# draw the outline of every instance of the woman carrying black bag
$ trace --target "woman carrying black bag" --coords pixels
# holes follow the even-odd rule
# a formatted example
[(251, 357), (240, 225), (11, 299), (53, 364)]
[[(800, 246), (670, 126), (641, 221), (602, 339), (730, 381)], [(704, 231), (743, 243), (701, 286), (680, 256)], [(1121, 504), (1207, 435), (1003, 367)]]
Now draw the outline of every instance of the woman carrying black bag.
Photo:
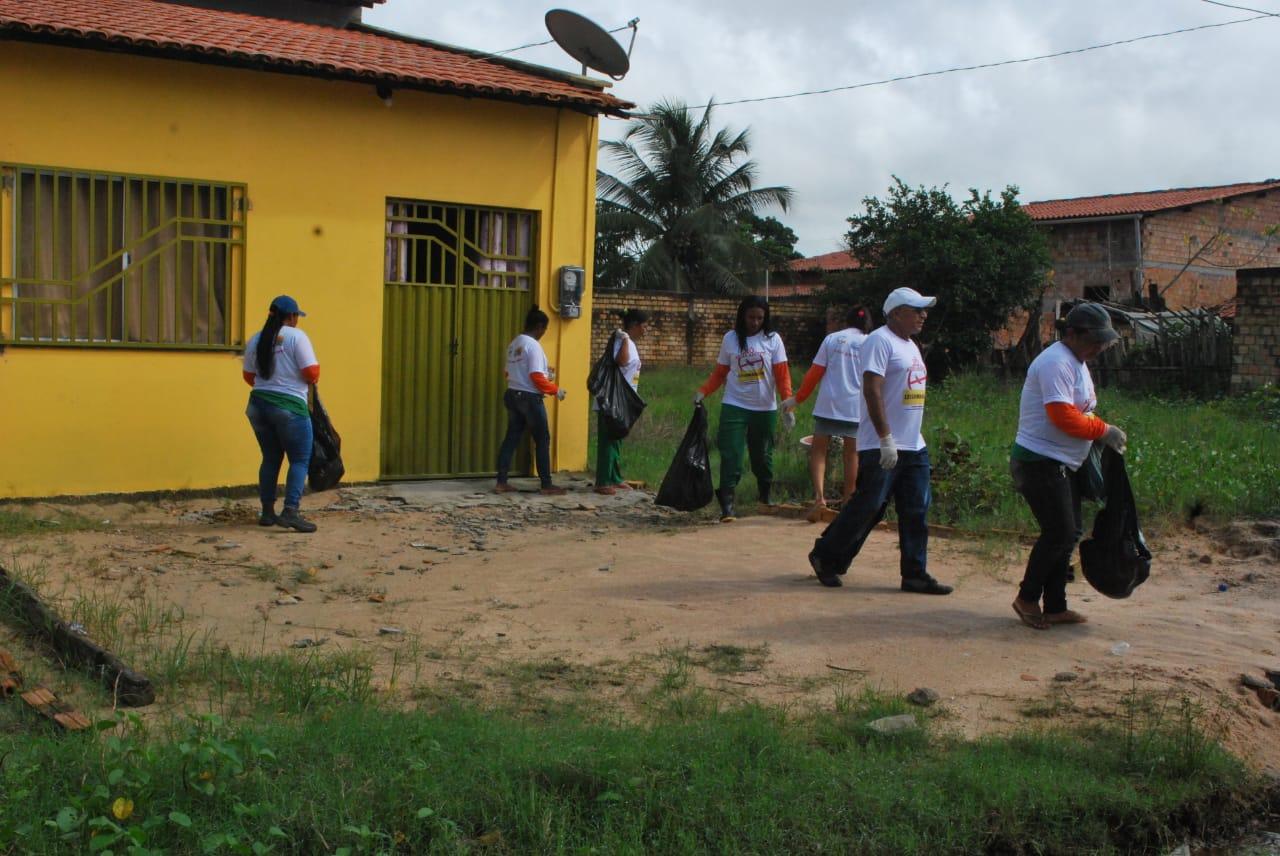
[(1021, 395), (1018, 431), (1011, 452), (1010, 468), (1014, 487), (1025, 499), (1041, 530), (1030, 555), (1021, 585), (1012, 606), (1022, 624), (1043, 631), (1056, 624), (1085, 624), (1085, 616), (1067, 608), (1066, 587), (1071, 556), (1082, 531), (1080, 471), (1096, 439), (1122, 455), (1128, 439), (1123, 431), (1093, 415), (1097, 397), (1086, 361), (1097, 357), (1118, 338), (1106, 309), (1098, 304), (1081, 303), (1066, 316), (1064, 338), (1044, 350), (1030, 365)]
[[(641, 358), (636, 343), (644, 337), (649, 319), (649, 313), (633, 308), (619, 313), (623, 325), (613, 336), (613, 358), (626, 381), (633, 389), (637, 388), (641, 365)], [(597, 412), (597, 451), (595, 492), (611, 496), (619, 489), (628, 489), (621, 472), (621, 457), (620, 453), (622, 438), (611, 432), (597, 403), (592, 406)]]

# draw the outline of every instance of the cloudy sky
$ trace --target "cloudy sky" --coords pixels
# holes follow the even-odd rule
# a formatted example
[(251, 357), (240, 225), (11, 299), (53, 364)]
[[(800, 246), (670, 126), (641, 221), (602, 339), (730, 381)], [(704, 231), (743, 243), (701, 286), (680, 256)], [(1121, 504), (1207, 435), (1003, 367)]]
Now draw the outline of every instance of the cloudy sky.
[[(1280, 176), (1280, 16), (1035, 62), (938, 76), (828, 94), (715, 108), (715, 123), (750, 130), (763, 184), (791, 185), (797, 195), (790, 212), (772, 212), (798, 233), (800, 251), (810, 256), (839, 248), (847, 217), (861, 210), (863, 197), (883, 194), (895, 174), (911, 185), (948, 185), (954, 195), (1017, 184), (1023, 201), (1257, 180)], [(698, 105), (862, 83), (902, 75), (1033, 56), (1173, 30), (1253, 17), (1256, 13), (1187, 0), (645, 0), (575, 0), (565, 5), (611, 30), (640, 17), (630, 74), (611, 91), (642, 106), (666, 99)], [(364, 15), (368, 23), (436, 40), (495, 52), (548, 38), (542, 22), (546, 6), (527, 0), (392, 0)], [(575, 72), (580, 67), (553, 44), (510, 54), (523, 60)], [(1280, 0), (1230, 0), (1261, 11), (1280, 13)], [(625, 129), (622, 119), (602, 122), (602, 138), (615, 138)]]

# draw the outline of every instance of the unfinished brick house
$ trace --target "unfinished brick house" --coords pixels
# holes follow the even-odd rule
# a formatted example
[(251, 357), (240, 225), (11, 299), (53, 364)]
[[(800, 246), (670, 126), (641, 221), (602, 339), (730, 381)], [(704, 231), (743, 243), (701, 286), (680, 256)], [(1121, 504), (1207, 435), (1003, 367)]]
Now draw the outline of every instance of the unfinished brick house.
[(1280, 179), (1257, 182), (1030, 202), (1023, 206), (1029, 215), (1048, 230), (1054, 269), (1054, 282), (1045, 299), (1045, 312), (1052, 312), (1056, 301), (1081, 298), (1139, 304), (1155, 309), (1218, 306), (1236, 297), (1236, 269), (1274, 266), (1280, 258)]

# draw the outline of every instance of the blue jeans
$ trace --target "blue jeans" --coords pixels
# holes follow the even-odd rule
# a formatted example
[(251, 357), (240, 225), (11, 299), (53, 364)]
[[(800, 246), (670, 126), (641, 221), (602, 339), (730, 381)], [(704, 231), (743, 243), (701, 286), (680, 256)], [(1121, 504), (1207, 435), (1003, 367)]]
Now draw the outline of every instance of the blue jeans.
[(296, 414), (251, 396), (246, 412), (262, 452), (262, 461), (259, 472), (259, 494), (264, 511), (273, 510), (276, 497), (277, 482), (283, 458), (287, 453), (289, 464), (286, 479), (285, 507), (298, 508), (307, 476), (313, 443), (313, 431), (310, 417)]
[(899, 451), (898, 463), (891, 471), (880, 467), (879, 449), (860, 451), (856, 491), (816, 542), (812, 553), (826, 574), (845, 574), (873, 528), (883, 518), (890, 497), (894, 500), (897, 514), (900, 545), (900, 573), (903, 578), (925, 576), (927, 572), (927, 554), (928, 536), (927, 513), (931, 501), (930, 478), (930, 461), (927, 449), (916, 451)]
[(541, 394), (509, 389), (504, 393), (504, 404), (508, 413), (508, 429), (499, 451), (497, 466), (497, 483), (506, 483), (513, 458), (526, 429), (530, 432), (535, 444), (535, 465), (543, 487), (551, 487), (550, 438), (546, 409)]

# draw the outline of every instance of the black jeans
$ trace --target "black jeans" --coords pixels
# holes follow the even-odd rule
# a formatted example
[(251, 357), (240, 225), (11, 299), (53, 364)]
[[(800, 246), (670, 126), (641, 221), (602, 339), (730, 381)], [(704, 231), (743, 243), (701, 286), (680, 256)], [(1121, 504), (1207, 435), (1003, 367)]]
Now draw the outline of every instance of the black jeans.
[(543, 487), (551, 487), (550, 438), (547, 415), (542, 395), (508, 388), (504, 394), (504, 404), (508, 413), (508, 430), (499, 450), (497, 466), (497, 483), (507, 483), (510, 467), (516, 451), (526, 429), (530, 432), (535, 444), (535, 465)]
[(927, 515), (931, 500), (930, 474), (931, 466), (928, 450), (900, 451), (897, 465), (891, 470), (881, 469), (879, 449), (860, 451), (856, 491), (815, 543), (812, 553), (826, 574), (845, 574), (873, 528), (883, 518), (890, 498), (894, 500), (899, 522), (900, 572), (903, 578), (927, 576), (928, 525)]
[(1074, 549), (1082, 534), (1081, 500), (1076, 473), (1056, 461), (1025, 462), (1011, 459), (1010, 469), (1014, 487), (1026, 500), (1041, 530), (1039, 537), (1031, 551), (1019, 592), (1019, 599), (1031, 603), (1039, 603), (1043, 597), (1043, 612), (1060, 613), (1067, 609), (1066, 591), (1070, 562)]

